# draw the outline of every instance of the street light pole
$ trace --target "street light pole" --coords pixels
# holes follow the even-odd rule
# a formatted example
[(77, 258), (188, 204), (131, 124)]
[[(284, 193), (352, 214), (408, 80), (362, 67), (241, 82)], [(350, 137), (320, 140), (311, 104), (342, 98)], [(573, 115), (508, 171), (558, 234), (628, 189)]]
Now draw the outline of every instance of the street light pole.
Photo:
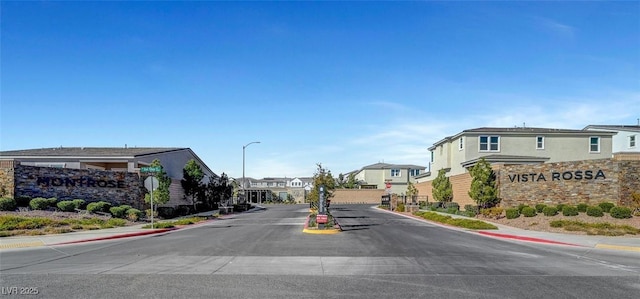
[(251, 142), (243, 146), (243, 166), (242, 173), (243, 177), (242, 182), (242, 193), (244, 198), (245, 204), (247, 201), (245, 191), (245, 149), (250, 145), (256, 143), (260, 143), (260, 141), (253, 141), (255, 142)]

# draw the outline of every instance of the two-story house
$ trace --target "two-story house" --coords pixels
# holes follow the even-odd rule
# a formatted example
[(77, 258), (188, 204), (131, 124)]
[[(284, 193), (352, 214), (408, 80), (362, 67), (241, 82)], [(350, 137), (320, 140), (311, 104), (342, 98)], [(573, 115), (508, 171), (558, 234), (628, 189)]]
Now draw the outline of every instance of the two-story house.
[(425, 172), (426, 166), (399, 164), (376, 163), (364, 167), (359, 170), (348, 173), (349, 174), (354, 173), (357, 181), (360, 181), (360, 189), (388, 189), (391, 193), (402, 194), (407, 192), (407, 187), (409, 182), (416, 183), (416, 177)]
[(595, 131), (607, 131), (616, 132), (617, 134), (613, 136), (612, 145), (612, 151), (614, 155), (621, 155), (639, 157), (640, 159), (640, 125), (589, 125), (582, 130)]
[(474, 203), (468, 195), (471, 179), (468, 171), (482, 158), (494, 165), (534, 164), (612, 158), (612, 137), (617, 133), (609, 131), (597, 131), (562, 129), (517, 127), (509, 128), (490, 128), (486, 127), (466, 130), (455, 135), (447, 137), (437, 142), (430, 149), (430, 171), (418, 177), (418, 189), (421, 195), (432, 195), (431, 183), (437, 176), (439, 170), (444, 169), (452, 183), (454, 191), (454, 201), (462, 205)]

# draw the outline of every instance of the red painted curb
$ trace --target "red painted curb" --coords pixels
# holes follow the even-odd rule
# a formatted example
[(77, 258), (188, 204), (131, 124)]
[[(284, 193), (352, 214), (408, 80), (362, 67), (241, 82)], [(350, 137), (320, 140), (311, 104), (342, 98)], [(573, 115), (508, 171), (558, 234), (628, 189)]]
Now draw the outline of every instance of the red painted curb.
[(562, 245), (574, 246), (583, 247), (580, 245), (569, 243), (555, 241), (543, 239), (530, 237), (526, 237), (514, 235), (496, 233), (484, 231), (478, 231), (479, 234), (491, 236), (518, 240), (534, 242), (551, 244)]
[(59, 243), (51, 244), (52, 245), (63, 245), (80, 243), (96, 241), (107, 240), (122, 238), (137, 236), (141, 236), (146, 235), (162, 233), (178, 229), (179, 228), (173, 228), (171, 229), (155, 229), (155, 230), (139, 232), (123, 234), (97, 238), (88, 239), (75, 241), (71, 241)]

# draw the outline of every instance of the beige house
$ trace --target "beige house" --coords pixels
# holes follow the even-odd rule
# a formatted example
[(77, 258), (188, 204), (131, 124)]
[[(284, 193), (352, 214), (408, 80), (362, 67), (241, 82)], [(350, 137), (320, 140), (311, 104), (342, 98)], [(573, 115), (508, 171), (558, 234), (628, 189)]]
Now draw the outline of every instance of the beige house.
[(431, 196), (432, 192), (431, 183), (437, 176), (439, 170), (444, 169), (452, 183), (454, 191), (454, 201), (462, 205), (474, 203), (468, 195), (471, 179), (468, 170), (482, 158), (496, 167), (500, 165), (535, 164), (612, 158), (612, 137), (617, 133), (609, 131), (599, 131), (517, 127), (511, 128), (489, 128), (488, 127), (465, 130), (455, 135), (442, 139), (429, 148), (431, 157), (430, 164), (430, 171), (417, 178), (419, 194)]
[(346, 175), (355, 174), (356, 180), (360, 182), (360, 189), (389, 189), (390, 193), (401, 194), (406, 194), (407, 188), (409, 182), (416, 183), (416, 177), (425, 172), (426, 168), (425, 166), (401, 164), (377, 163), (363, 167), (359, 170), (351, 172)]

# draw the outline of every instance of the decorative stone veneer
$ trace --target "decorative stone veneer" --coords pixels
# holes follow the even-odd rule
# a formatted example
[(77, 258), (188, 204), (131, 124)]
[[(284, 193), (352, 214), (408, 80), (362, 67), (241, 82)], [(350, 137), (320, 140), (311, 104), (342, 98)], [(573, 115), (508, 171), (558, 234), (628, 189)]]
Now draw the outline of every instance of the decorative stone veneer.
[(142, 208), (144, 192), (141, 180), (137, 173), (107, 171), (84, 169), (54, 168), (16, 165), (14, 169), (15, 196), (41, 197), (49, 198), (54, 196), (60, 200), (77, 199), (83, 199), (88, 202), (99, 201), (106, 201), (116, 205), (127, 204), (137, 208)]
[(640, 169), (640, 161), (618, 161), (611, 159), (599, 159), (582, 161), (528, 165), (505, 165), (500, 167), (497, 173), (498, 181), (499, 195), (502, 199), (501, 206), (516, 206), (522, 204), (534, 205), (538, 203), (551, 204), (570, 204), (574, 205), (579, 203), (596, 204), (602, 202), (612, 202), (622, 206), (627, 203), (631, 193), (640, 191), (640, 183), (638, 179), (638, 173)]
[(16, 164), (20, 164), (16, 161), (12, 160), (0, 160), (0, 197), (5, 197), (14, 198), (14, 168)]

